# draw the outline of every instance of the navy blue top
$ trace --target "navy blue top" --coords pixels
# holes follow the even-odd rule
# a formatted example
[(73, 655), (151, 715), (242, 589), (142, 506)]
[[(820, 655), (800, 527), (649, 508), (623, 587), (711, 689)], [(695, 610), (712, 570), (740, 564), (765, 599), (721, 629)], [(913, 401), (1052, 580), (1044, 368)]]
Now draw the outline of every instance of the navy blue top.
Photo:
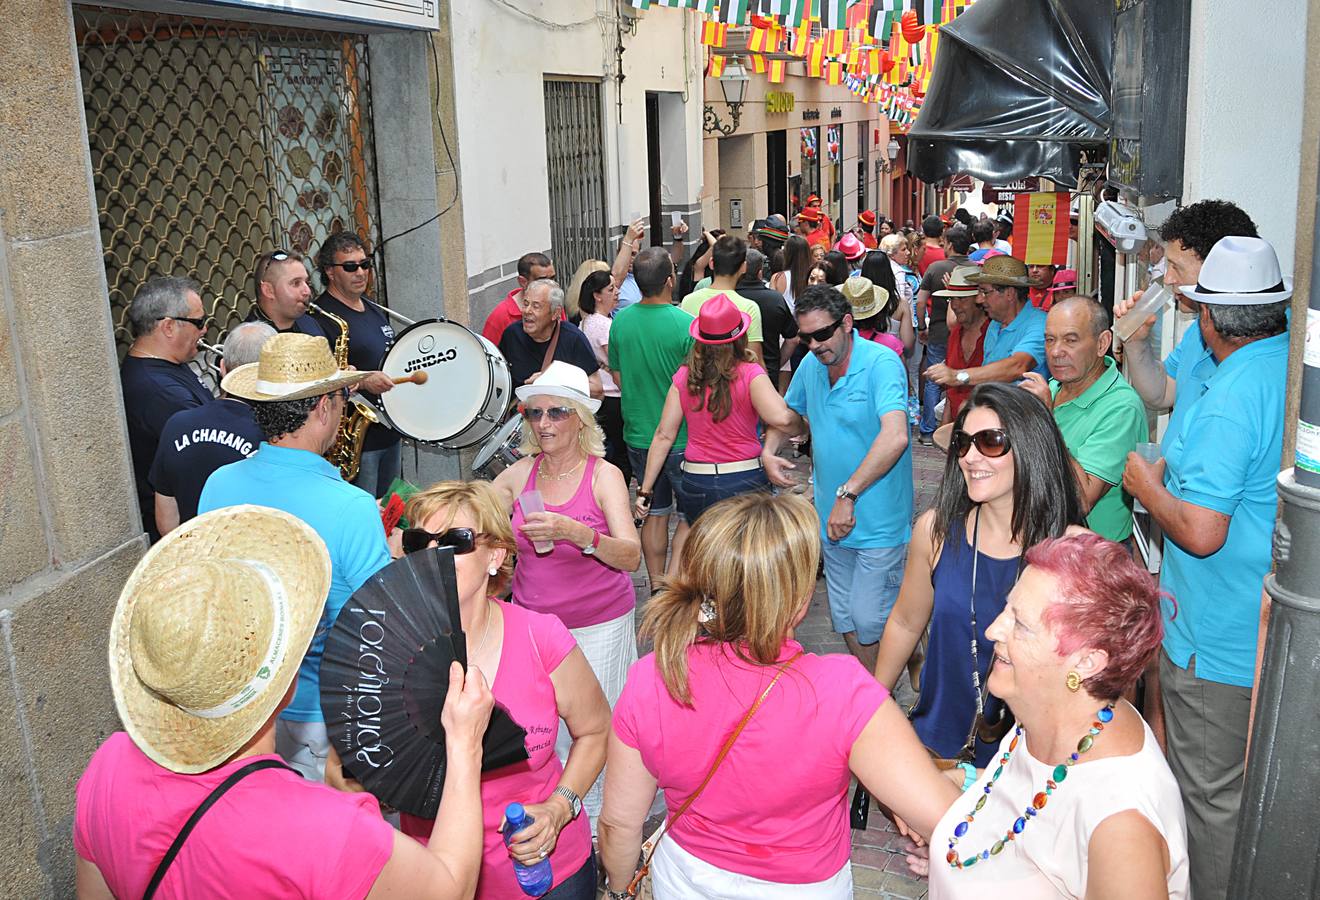
[[(364, 308), (361, 312), (349, 308), (327, 291), (314, 300), (317, 306), (341, 318), (347, 323), (349, 332), (348, 362), (358, 370), (369, 371), (380, 371), (385, 355), (394, 342), (395, 334), (388, 317), (367, 299), (362, 297)], [(363, 452), (387, 448), (398, 444), (402, 436), (382, 424), (375, 424), (368, 427), (363, 446)], [(340, 334), (340, 326), (324, 316), (314, 315), (315, 321), (319, 324), (333, 351)], [(359, 391), (364, 398), (379, 408), (379, 396), (365, 391)]]
[(263, 314), (258, 305), (254, 303), (244, 321), (248, 322), (259, 321), (272, 326), (279, 333), (300, 333), (320, 337), (326, 337), (325, 332), (315, 318), (310, 313), (305, 313), (297, 318), (288, 329), (281, 329), (271, 320)]
[(136, 488), (145, 531), (153, 542), (159, 538), (154, 516), (154, 493), (148, 481), (148, 474), (155, 456), (160, 435), (167, 421), (175, 412), (212, 402), (213, 396), (190, 367), (161, 359), (130, 356), (125, 357), (121, 365), (121, 381)]
[[(525, 331), (522, 320), (515, 320), (506, 328), (499, 341), (498, 348), (508, 363), (512, 382), (515, 388), (525, 384), (532, 375), (543, 370), (544, 357), (550, 338), (543, 342), (534, 341)], [(585, 335), (580, 329), (568, 322), (561, 322), (559, 339), (552, 359), (566, 362), (581, 368), (590, 376), (601, 367)]]
[(254, 419), (252, 408), (241, 400), (223, 398), (197, 408), (180, 411), (172, 416), (165, 425), (148, 478), (150, 485), (156, 493), (174, 498), (179, 508), (180, 524), (196, 516), (199, 497), (207, 478), (220, 467), (255, 454), (264, 436)]
[[(920, 696), (910, 720), (923, 743), (942, 757), (951, 758), (963, 748), (977, 711), (972, 679), (971, 636), (971, 612), (968, 600), (972, 585), (972, 549), (961, 521), (951, 525), (932, 575), (934, 597), (926, 661), (922, 670)], [(978, 666), (983, 688), (994, 653), (994, 642), (985, 638), (985, 630), (1003, 610), (1019, 571), (1019, 558), (999, 559), (978, 552), (975, 605), (977, 622)], [(976, 767), (985, 767), (995, 755), (998, 744), (976, 740)], [(988, 695), (984, 713), (989, 721), (996, 721), (1003, 703)]]

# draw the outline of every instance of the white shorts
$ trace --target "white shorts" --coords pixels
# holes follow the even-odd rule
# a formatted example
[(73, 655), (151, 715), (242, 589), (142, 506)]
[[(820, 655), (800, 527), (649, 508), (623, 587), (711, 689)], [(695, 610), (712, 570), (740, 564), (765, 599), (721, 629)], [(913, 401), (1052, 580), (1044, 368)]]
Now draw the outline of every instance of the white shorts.
[(846, 862), (840, 870), (826, 880), (804, 884), (792, 884), (768, 881), (720, 869), (685, 851), (667, 836), (662, 839), (652, 859), (651, 867), (653, 892), (656, 900), (685, 900), (699, 898), (706, 900), (852, 900), (854, 895), (851, 862)]

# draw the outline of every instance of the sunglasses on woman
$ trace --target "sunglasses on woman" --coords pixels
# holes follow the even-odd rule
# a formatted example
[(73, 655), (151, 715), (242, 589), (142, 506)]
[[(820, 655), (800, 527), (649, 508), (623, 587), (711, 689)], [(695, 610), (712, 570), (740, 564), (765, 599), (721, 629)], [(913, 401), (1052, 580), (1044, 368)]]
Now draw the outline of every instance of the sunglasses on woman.
[(1011, 443), (1007, 432), (1001, 428), (982, 429), (972, 435), (960, 429), (954, 433), (952, 440), (952, 446), (959, 458), (965, 457), (974, 444), (981, 455), (990, 458), (996, 458), (1002, 456), (1011, 450)]
[(548, 417), (551, 422), (561, 422), (565, 421), (574, 414), (574, 410), (568, 407), (561, 406), (548, 408), (524, 407), (520, 409), (521, 414), (528, 422), (533, 423), (540, 421), (544, 417)]
[(409, 554), (428, 548), (433, 541), (440, 547), (451, 547), (457, 555), (469, 554), (475, 550), (479, 534), (473, 528), (452, 528), (440, 533), (433, 533), (420, 528), (408, 528), (402, 532), (402, 545), (405, 553)]

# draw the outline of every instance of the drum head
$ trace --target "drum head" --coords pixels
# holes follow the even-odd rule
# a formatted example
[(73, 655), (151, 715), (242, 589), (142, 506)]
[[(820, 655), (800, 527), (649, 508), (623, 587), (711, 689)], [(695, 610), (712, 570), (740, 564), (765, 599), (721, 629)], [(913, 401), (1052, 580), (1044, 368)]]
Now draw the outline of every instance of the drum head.
[(402, 384), (381, 395), (380, 402), (393, 427), (407, 437), (424, 442), (442, 442), (460, 433), (477, 419), (486, 406), (493, 382), (492, 369), (486, 350), (477, 335), (461, 325), (439, 320), (424, 320), (411, 325), (397, 336), (382, 365), (382, 370), (393, 379), (425, 370), (429, 379), (424, 385)]
[(497, 452), (506, 445), (515, 432), (519, 429), (522, 419), (521, 415), (514, 415), (503, 424), (498, 431), (484, 442), (474, 458), (472, 467), (474, 471), (481, 469), (489, 463)]

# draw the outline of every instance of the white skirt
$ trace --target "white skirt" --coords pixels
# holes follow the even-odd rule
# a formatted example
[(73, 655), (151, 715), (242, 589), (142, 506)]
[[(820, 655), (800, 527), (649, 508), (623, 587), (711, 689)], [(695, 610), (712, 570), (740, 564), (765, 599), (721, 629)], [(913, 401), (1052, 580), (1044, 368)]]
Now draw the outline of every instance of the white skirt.
[(768, 881), (720, 869), (687, 852), (666, 836), (658, 846), (651, 863), (652, 888), (656, 900), (686, 900), (698, 898), (705, 900), (852, 900), (854, 893), (850, 861), (846, 862), (840, 870), (824, 881), (802, 884), (791, 884)]

